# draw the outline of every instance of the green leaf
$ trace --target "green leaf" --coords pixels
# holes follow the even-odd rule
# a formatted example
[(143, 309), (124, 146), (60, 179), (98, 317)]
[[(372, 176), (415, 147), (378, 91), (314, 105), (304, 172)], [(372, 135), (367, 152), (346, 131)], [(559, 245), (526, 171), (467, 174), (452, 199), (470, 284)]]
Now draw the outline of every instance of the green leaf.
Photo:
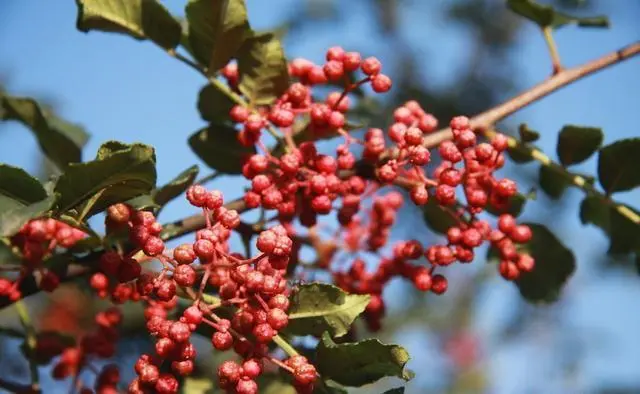
[(199, 94), (197, 106), (202, 119), (209, 122), (220, 123), (228, 119), (231, 110), (235, 104), (228, 96), (212, 85), (208, 84), (201, 89)]
[(604, 147), (600, 150), (598, 162), (598, 175), (599, 181), (604, 190), (609, 194), (633, 189), (640, 185), (640, 153), (640, 138), (631, 138), (618, 141)]
[(210, 167), (220, 172), (228, 174), (242, 174), (242, 166), (246, 158), (257, 152), (254, 146), (246, 147), (240, 144), (237, 137), (237, 131), (232, 127), (228, 125), (216, 124), (211, 124), (209, 127), (201, 129), (192, 135), (189, 139), (189, 145), (199, 158), (205, 162)]
[(194, 165), (183, 171), (165, 185), (157, 189), (153, 193), (153, 199), (158, 206), (163, 206), (184, 192), (188, 187), (192, 185), (199, 172), (198, 165)]
[(15, 251), (8, 238), (0, 238), (0, 265), (9, 264), (14, 264), (18, 263), (18, 264), (22, 261), (22, 257), (18, 255)]
[[(563, 286), (576, 269), (575, 258), (572, 252), (545, 226), (534, 223), (524, 223), (532, 229), (533, 239), (527, 244), (518, 246), (518, 252), (523, 253), (529, 253), (535, 260), (535, 266), (532, 272), (522, 272), (520, 276), (515, 282), (522, 296), (530, 302), (537, 302), (548, 303), (556, 301), (559, 297)], [(490, 248), (487, 259), (494, 261), (498, 259), (496, 248)]]
[(210, 394), (215, 393), (213, 381), (211, 377), (199, 377), (189, 376), (185, 378), (181, 388), (181, 393), (186, 394)]
[(507, 0), (508, 7), (514, 12), (534, 22), (543, 28), (546, 27), (558, 28), (568, 24), (575, 24), (580, 27), (609, 27), (609, 23), (608, 18), (604, 16), (586, 17), (579, 17), (573, 16), (557, 11), (554, 7), (540, 4), (532, 0)]
[(341, 385), (331, 380), (319, 379), (314, 385), (314, 394), (348, 394), (348, 390), (347, 390)]
[(450, 227), (457, 225), (457, 221), (443, 208), (432, 198), (430, 198), (427, 203), (421, 206), (423, 213), (423, 218), (430, 229), (440, 234), (445, 234)]
[(152, 147), (141, 144), (133, 144), (119, 150), (113, 147), (124, 147), (121, 143), (108, 142), (101, 147), (95, 160), (89, 162), (71, 165), (59, 179), (54, 190), (60, 194), (59, 207), (61, 213), (74, 208), (79, 212), (83, 212), (84, 204), (90, 203), (91, 198), (104, 189), (101, 196), (96, 201), (92, 201), (86, 218), (105, 209), (110, 205), (125, 201), (150, 192), (156, 184), (155, 153)]
[(292, 385), (288, 383), (281, 377), (277, 375), (271, 374), (262, 374), (257, 380), (259, 388), (259, 393), (264, 394), (296, 394), (296, 390)]
[[(529, 148), (525, 145), (520, 144), (515, 147), (510, 147), (507, 149), (507, 153), (513, 162), (518, 164), (522, 164), (530, 162), (534, 160), (532, 156)], [(531, 146), (534, 148), (536, 146)]]
[(161, 207), (156, 202), (153, 197), (149, 194), (145, 194), (138, 196), (128, 200), (124, 202), (136, 210), (147, 210), (156, 211)]
[(593, 224), (601, 228), (607, 233), (609, 233), (610, 228), (609, 207), (604, 200), (596, 196), (586, 196), (581, 203), (579, 216), (583, 224)]
[(403, 387), (398, 387), (396, 388), (390, 389), (386, 391), (383, 393), (381, 394), (404, 394), (405, 390), (405, 388)]
[(23, 169), (6, 164), (0, 163), (0, 212), (3, 212), (40, 201), (48, 196), (43, 186), (38, 180), (27, 173)]
[(288, 330), (292, 333), (298, 335), (310, 335), (321, 336), (323, 332), (328, 331), (334, 336), (339, 337), (347, 334), (353, 322), (365, 309), (369, 302), (370, 297), (366, 295), (350, 295), (334, 285), (322, 283), (303, 284), (292, 296), (289, 312), (289, 321)]
[(33, 132), (44, 154), (62, 170), (70, 163), (81, 161), (82, 149), (89, 137), (84, 130), (78, 126), (64, 121), (44, 109), (33, 99), (21, 97), (0, 96), (2, 111), (0, 111), (3, 119), (19, 121)]
[(38, 202), (26, 206), (22, 206), (9, 210), (0, 212), (0, 237), (5, 237), (13, 235), (19, 231), (22, 226), (30, 220), (36, 218), (41, 217), (51, 209), (59, 196), (54, 194)]
[(249, 100), (252, 106), (265, 105), (271, 104), (286, 91), (289, 85), (289, 78), (286, 60), (281, 42), (272, 34), (258, 34), (246, 40), (242, 46), (238, 55), (238, 64), (240, 79), (239, 89)]
[(586, 160), (594, 154), (602, 144), (604, 136), (602, 129), (584, 126), (566, 125), (561, 129), (558, 139), (558, 143), (556, 148), (559, 159), (563, 166), (567, 166), (580, 163)]
[[(580, 218), (583, 224), (592, 224), (600, 228), (610, 238), (609, 254), (627, 254), (633, 252), (640, 252), (640, 225), (633, 223), (630, 219), (623, 215), (616, 209), (610, 206), (602, 197), (596, 196), (588, 196), (583, 199), (580, 208)], [(638, 211), (628, 206), (624, 206), (637, 214)]]
[(408, 353), (402, 346), (385, 344), (376, 339), (369, 339), (354, 343), (344, 343), (338, 344), (334, 343), (329, 334), (325, 332), (317, 348), (317, 357), (316, 366), (321, 376), (326, 379), (330, 379), (346, 386), (360, 386), (375, 382), (384, 377), (393, 376), (407, 380), (411, 380), (411, 373), (404, 368), (410, 358)]
[(528, 127), (528, 125), (523, 123), (519, 126), (518, 131), (520, 138), (521, 142), (528, 143), (536, 141), (539, 139), (540, 135), (538, 132), (533, 130)]
[(236, 54), (245, 40), (251, 33), (248, 22), (246, 6), (244, 0), (190, 0), (186, 7), (186, 15), (188, 23), (188, 37), (191, 51), (198, 62), (208, 67), (211, 72), (215, 72), (225, 66)]
[(539, 172), (539, 183), (543, 191), (553, 199), (557, 199), (561, 198), (564, 192), (571, 184), (566, 178), (555, 169), (541, 164)]
[(175, 49), (181, 41), (181, 25), (168, 11), (161, 3), (155, 0), (75, 0), (78, 6), (77, 27), (80, 31), (87, 32), (94, 30), (125, 34), (139, 40), (149, 39), (165, 49)]
[(103, 143), (99, 148), (96, 157), (97, 160), (101, 160), (110, 156), (119, 151), (124, 151), (129, 149), (130, 145), (122, 142), (118, 141), (111, 140)]

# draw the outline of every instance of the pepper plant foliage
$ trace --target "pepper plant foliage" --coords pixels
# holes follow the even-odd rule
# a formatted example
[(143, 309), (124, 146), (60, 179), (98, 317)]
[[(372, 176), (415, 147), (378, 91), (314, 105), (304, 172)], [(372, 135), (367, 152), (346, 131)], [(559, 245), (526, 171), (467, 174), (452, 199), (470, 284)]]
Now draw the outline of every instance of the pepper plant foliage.
[[(615, 201), (616, 194), (640, 186), (640, 139), (628, 139), (606, 144), (602, 129), (585, 125), (567, 125), (558, 133), (557, 162), (534, 145), (540, 134), (522, 125), (516, 138), (498, 133), (494, 125), (503, 117), (572, 81), (567, 75), (585, 76), (639, 53), (638, 43), (574, 69), (565, 69), (559, 62), (551, 32), (562, 25), (606, 27), (606, 18), (576, 18), (529, 0), (505, 2), (514, 12), (540, 25), (551, 49), (554, 73), (543, 85), (473, 118), (437, 119), (414, 100), (395, 108), (391, 125), (362, 125), (350, 120), (367, 84), (376, 95), (393, 88), (378, 59), (332, 46), (323, 64), (287, 57), (276, 35), (252, 30), (243, 0), (188, 0), (185, 11), (187, 22), (176, 19), (157, 0), (77, 0), (77, 29), (83, 32), (108, 32), (148, 41), (201, 74), (205, 84), (197, 96), (197, 108), (208, 125), (185, 138), (197, 157), (214, 173), (245, 177), (249, 183), (242, 199), (229, 202), (220, 191), (202, 186), (211, 175), (196, 181), (201, 169), (191, 163), (168, 184), (157, 185), (155, 148), (142, 143), (103, 142), (96, 153), (82, 151), (88, 137), (83, 129), (56, 116), (33, 99), (1, 94), (1, 119), (20, 122), (30, 129), (58, 175), (44, 184), (20, 168), (0, 163), (0, 263), (6, 266), (0, 278), (0, 305), (18, 307), (25, 332), (3, 329), (0, 334), (24, 339), (24, 354), (33, 366), (52, 363), (54, 378), (76, 377), (97, 358), (111, 359), (122, 315), (117, 306), (129, 301), (145, 305), (145, 329), (153, 336), (154, 352), (141, 355), (135, 365), (135, 380), (120, 382), (118, 368), (110, 363), (100, 371), (95, 382), (84, 382), (83, 392), (150, 392), (339, 393), (389, 377), (399, 378), (395, 394), (405, 390), (399, 385), (414, 375), (405, 366), (411, 357), (405, 348), (373, 338), (384, 323), (384, 286), (394, 277), (403, 277), (428, 296), (445, 295), (449, 285), (445, 275), (454, 263), (495, 264), (500, 275), (517, 286), (523, 297), (532, 302), (555, 301), (577, 266), (573, 252), (550, 229), (539, 223), (519, 223), (518, 218), (533, 194), (519, 192), (515, 181), (499, 176), (502, 166), (537, 161), (540, 165), (539, 188), (556, 200), (571, 186), (586, 193), (578, 213), (582, 222), (600, 227), (611, 239), (610, 253), (640, 256), (640, 216), (634, 208)], [(19, 300), (40, 291), (54, 291), (61, 282), (73, 279), (86, 282), (96, 296), (110, 300), (114, 306), (96, 315), (96, 331), (82, 339), (34, 330)], [(440, 243), (426, 244), (415, 238), (391, 243), (388, 237), (403, 203), (421, 207), (427, 227), (443, 236)], [(230, 355), (214, 372), (198, 369), (192, 336), (209, 336), (213, 349)], [(196, 214), (173, 223), (160, 224), (162, 206), (184, 195)], [(574, 173), (572, 166), (596, 157), (597, 175)], [(315, 228), (321, 220), (337, 228), (336, 238), (318, 238)], [(321, 153), (314, 142), (330, 138), (341, 142), (333, 152)], [(303, 244), (315, 248), (316, 261), (304, 263), (298, 255)], [(230, 247), (229, 236), (237, 231), (246, 245), (243, 252)], [(297, 279), (321, 272), (329, 281), (293, 284)], [(260, 221), (249, 224), (241, 214), (258, 208), (262, 213)], [(105, 228), (92, 228), (86, 220), (104, 212)], [(40, 391), (37, 367), (27, 389)], [(164, 242), (180, 238), (182, 243), (171, 249)], [(163, 268), (153, 269), (150, 262), (157, 261)], [(487, 256), (477, 248), (489, 245)], [(337, 212), (335, 223), (326, 215)]]

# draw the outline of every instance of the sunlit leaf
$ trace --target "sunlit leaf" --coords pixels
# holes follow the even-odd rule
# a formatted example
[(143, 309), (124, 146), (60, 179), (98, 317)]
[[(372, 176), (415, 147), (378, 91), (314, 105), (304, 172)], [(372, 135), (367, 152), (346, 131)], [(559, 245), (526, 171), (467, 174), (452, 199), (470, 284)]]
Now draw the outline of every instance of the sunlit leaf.
[(285, 92), (289, 85), (288, 67), (281, 42), (272, 34), (267, 33), (263, 34), (257, 34), (246, 40), (242, 46), (238, 55), (238, 63), (240, 78), (240, 90), (249, 100), (252, 105), (268, 105)]
[(350, 295), (334, 285), (320, 283), (303, 284), (292, 296), (289, 311), (289, 320), (288, 331), (300, 335), (313, 335), (320, 336), (323, 332), (328, 331), (334, 336), (339, 337), (345, 335), (349, 330), (353, 322), (365, 309), (369, 302), (370, 297), (366, 295)]
[(94, 30), (125, 34), (139, 40), (149, 39), (165, 49), (175, 49), (180, 42), (181, 34), (181, 25), (158, 0), (75, 0), (78, 6), (77, 27), (80, 31), (87, 32)]
[(245, 40), (251, 33), (248, 22), (246, 6), (244, 0), (189, 0), (185, 10), (188, 23), (188, 38), (190, 51), (199, 62), (214, 72), (225, 66), (236, 54)]
[(412, 374), (404, 368), (410, 357), (408, 353), (402, 346), (385, 344), (376, 339), (368, 339), (355, 343), (344, 343), (336, 344), (331, 338), (329, 334), (325, 333), (317, 348), (317, 360), (316, 365), (321, 376), (326, 379), (330, 379), (346, 386), (360, 386), (375, 382), (385, 377), (392, 376), (401, 378), (405, 380), (411, 380)]

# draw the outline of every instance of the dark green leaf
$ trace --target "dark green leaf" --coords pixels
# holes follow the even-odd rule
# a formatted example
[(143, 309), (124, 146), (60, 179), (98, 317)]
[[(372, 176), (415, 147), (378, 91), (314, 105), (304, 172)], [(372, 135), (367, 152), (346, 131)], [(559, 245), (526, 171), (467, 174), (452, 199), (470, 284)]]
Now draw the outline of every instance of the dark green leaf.
[(286, 382), (283, 378), (277, 375), (271, 374), (262, 374), (257, 380), (258, 385), (260, 393), (269, 394), (296, 394), (296, 390), (291, 384)]
[[(549, 229), (542, 225), (533, 223), (523, 223), (530, 227), (533, 233), (533, 239), (527, 244), (518, 246), (519, 253), (529, 253), (535, 260), (535, 266), (532, 272), (523, 272), (515, 282), (524, 298), (531, 302), (538, 302), (549, 303), (557, 300), (565, 283), (575, 270), (575, 258), (571, 250), (565, 247)], [(489, 250), (488, 259), (494, 261), (498, 258), (496, 250), (493, 248)]]
[(289, 78), (288, 69), (281, 42), (272, 34), (258, 34), (246, 40), (242, 46), (238, 55), (238, 63), (240, 79), (239, 89), (248, 99), (252, 106), (272, 104), (274, 100), (285, 92), (289, 85)]
[(222, 122), (229, 118), (229, 114), (235, 103), (226, 95), (212, 85), (208, 84), (200, 90), (197, 106), (202, 119), (209, 122), (218, 123)]
[(640, 138), (631, 138), (618, 141), (604, 147), (600, 150), (598, 162), (598, 176), (600, 184), (608, 194), (617, 192), (630, 190), (640, 185), (640, 145)]
[(580, 219), (583, 224), (593, 224), (599, 227), (608, 233), (610, 228), (609, 208), (605, 201), (596, 196), (586, 196), (583, 200), (580, 207)]
[[(612, 208), (611, 207), (610, 212), (611, 233), (610, 240), (611, 242), (609, 248), (608, 253), (613, 255), (618, 254), (626, 254), (632, 252), (640, 253), (640, 224), (632, 222), (629, 218), (621, 214), (618, 209)], [(640, 212), (630, 207), (624, 206), (629, 210), (633, 211), (636, 215), (640, 215)]]
[(489, 203), (486, 207), (486, 211), (496, 216), (500, 215), (504, 213), (508, 213), (516, 217), (521, 214), (528, 199), (535, 199), (535, 193), (533, 197), (518, 193), (509, 199), (507, 206), (503, 209), (498, 209)]
[(314, 394), (348, 394), (348, 390), (345, 389), (344, 386), (330, 380), (321, 379), (314, 384)]
[(638, 211), (628, 206), (621, 205), (621, 208), (616, 208), (609, 205), (607, 201), (598, 196), (586, 196), (582, 202), (580, 208), (580, 218), (583, 224), (592, 224), (600, 228), (610, 238), (609, 254), (627, 254), (631, 252), (640, 251), (640, 225), (632, 222), (629, 218), (621, 214), (619, 209), (626, 209), (638, 214)]
[(430, 198), (426, 204), (421, 207), (424, 219), (429, 228), (440, 234), (445, 234), (450, 227), (457, 225), (457, 221), (452, 215), (447, 212), (446, 208), (441, 207), (433, 198)]
[(184, 192), (188, 187), (192, 185), (199, 172), (198, 166), (194, 165), (182, 172), (166, 184), (153, 192), (153, 200), (161, 207)]
[(47, 157), (60, 168), (63, 169), (70, 163), (81, 161), (81, 150), (88, 138), (83, 129), (76, 125), (63, 121), (44, 109), (34, 99), (19, 97), (1, 96), (2, 118), (21, 122), (33, 132), (42, 150)]
[(540, 4), (532, 0), (507, 0), (508, 7), (514, 12), (534, 22), (543, 28), (546, 27), (558, 28), (568, 24), (575, 24), (581, 27), (608, 27), (609, 23), (607, 18), (603, 16), (589, 17), (579, 17), (573, 16), (557, 11), (554, 7)]
[(518, 132), (520, 137), (521, 141), (525, 143), (533, 142), (538, 140), (540, 136), (538, 132), (531, 129), (525, 124), (524, 123), (519, 126)]
[(165, 49), (175, 49), (181, 41), (181, 25), (158, 0), (75, 0), (78, 6), (77, 27), (80, 31), (87, 32), (94, 30), (126, 34), (136, 39), (141, 40), (149, 39)]
[(381, 394), (404, 394), (405, 390), (405, 388), (403, 387), (398, 387), (386, 391), (383, 393)]
[(564, 192), (571, 184), (567, 178), (558, 172), (559, 171), (549, 166), (541, 165), (539, 172), (539, 183), (543, 191), (553, 199), (557, 199), (561, 198)]
[(204, 376), (200, 377), (189, 376), (185, 378), (181, 388), (181, 393), (186, 394), (211, 394), (215, 393), (213, 381), (211, 377)]
[(344, 343), (338, 344), (334, 343), (329, 334), (325, 332), (317, 348), (317, 357), (316, 366), (321, 376), (326, 379), (330, 379), (346, 386), (360, 386), (375, 382), (384, 377), (393, 376), (407, 380), (411, 380), (411, 374), (404, 368), (410, 357), (406, 350), (402, 346), (384, 344), (376, 339), (369, 339), (354, 343)]
[(244, 0), (190, 0), (186, 7), (186, 15), (188, 23), (188, 36), (191, 51), (198, 62), (208, 67), (211, 72), (215, 72), (225, 66), (236, 54), (245, 40), (251, 33), (248, 22), (246, 8)]
[[(87, 212), (86, 218), (101, 211), (112, 204), (125, 201), (144, 194), (148, 194), (156, 184), (155, 153), (152, 147), (141, 144), (130, 145), (125, 149), (110, 149), (121, 144), (110, 142), (101, 146), (97, 159), (89, 162), (71, 165), (59, 179), (54, 190), (60, 194), (59, 208), (62, 213), (76, 207), (77, 212), (83, 212), (86, 204), (93, 204)], [(89, 201), (98, 193), (103, 193), (96, 201)]]
[(0, 212), (0, 237), (5, 237), (13, 235), (19, 231), (22, 226), (30, 220), (36, 218), (41, 217), (51, 209), (59, 196), (54, 194), (38, 202), (26, 206), (22, 206), (5, 211)]
[(226, 125), (217, 125), (213, 124), (208, 127), (200, 130), (193, 134), (189, 139), (189, 144), (191, 148), (196, 154), (202, 160), (210, 167), (220, 172), (228, 174), (240, 174), (242, 171), (242, 166), (246, 158), (256, 153), (255, 147), (246, 147), (240, 144), (237, 137), (238, 133), (233, 127)]
[(40, 201), (47, 197), (47, 193), (39, 181), (20, 168), (0, 163), (0, 212), (2, 212), (13, 209)]
[(513, 162), (518, 164), (522, 164), (530, 162), (534, 160), (532, 156), (528, 147), (521, 145), (514, 147), (510, 147), (507, 149), (507, 153)]
[(370, 297), (366, 295), (350, 295), (334, 285), (322, 283), (303, 284), (292, 296), (289, 312), (289, 324), (286, 328), (292, 333), (298, 335), (310, 335), (321, 336), (323, 332), (328, 331), (334, 336), (339, 337), (345, 335), (349, 330), (353, 322), (365, 309), (369, 302)]
[(9, 264), (13, 264), (20, 263), (22, 259), (14, 250), (8, 238), (0, 238), (0, 265)]
[(156, 202), (152, 196), (148, 194), (145, 194), (138, 196), (128, 200), (124, 202), (136, 210), (144, 210), (155, 211), (160, 208), (160, 205), (156, 203)]
[(567, 166), (585, 161), (598, 150), (602, 143), (604, 136), (602, 130), (599, 128), (571, 125), (566, 125), (561, 129), (558, 139), (557, 150), (557, 154), (562, 165)]

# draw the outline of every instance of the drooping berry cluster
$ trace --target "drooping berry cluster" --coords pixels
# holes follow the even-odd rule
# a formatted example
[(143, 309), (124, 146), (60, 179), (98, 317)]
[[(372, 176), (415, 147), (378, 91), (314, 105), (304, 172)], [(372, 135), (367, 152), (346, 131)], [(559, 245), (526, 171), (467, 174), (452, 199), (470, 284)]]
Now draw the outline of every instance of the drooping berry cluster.
[[(237, 375), (228, 362), (220, 371), (220, 384), (231, 393), (255, 394), (258, 389), (255, 379), (261, 372), (263, 360), (271, 360), (267, 345), (279, 331), (288, 325), (289, 289), (285, 276), (293, 248), (293, 242), (286, 228), (278, 225), (259, 233), (255, 244), (260, 254), (252, 258), (230, 252), (228, 242), (232, 230), (240, 225), (239, 213), (224, 207), (222, 193), (195, 184), (187, 190), (186, 197), (192, 205), (201, 209), (206, 221), (206, 227), (196, 232), (195, 242), (178, 245), (171, 253), (163, 247), (156, 250), (148, 246), (150, 242), (161, 241), (157, 236), (161, 229), (150, 212), (137, 212), (121, 204), (108, 208), (107, 223), (112, 226), (116, 223), (128, 230), (135, 250), (126, 257), (115, 251), (103, 253), (99, 266), (100, 270), (92, 276), (91, 284), (102, 297), (111, 294), (112, 301), (140, 300), (146, 303), (145, 316), (149, 333), (156, 338), (155, 353), (142, 355), (136, 365), (137, 379), (130, 384), (129, 391), (133, 393), (155, 392), (172, 394), (178, 390), (178, 376), (190, 375), (194, 368), (195, 349), (190, 340), (192, 333), (203, 324), (215, 329), (211, 339), (213, 347), (222, 351), (232, 349), (244, 359)], [(177, 320), (170, 319), (168, 312), (176, 308), (178, 290), (192, 295), (192, 305), (185, 309)], [(140, 248), (148, 256), (159, 260), (164, 268), (158, 272), (143, 272), (140, 263), (149, 258), (137, 253)], [(235, 307), (235, 312), (230, 320), (217, 316), (215, 309), (223, 305)], [(213, 305), (202, 298), (205, 290), (219, 294), (219, 304)], [(316, 378), (307, 377), (301, 385), (307, 391)], [(162, 371), (162, 365), (169, 365), (173, 374)]]
[[(70, 377), (77, 378), (85, 367), (91, 366), (92, 370), (96, 369), (90, 365), (96, 358), (107, 359), (115, 355), (115, 345), (118, 338), (118, 327), (123, 319), (119, 309), (111, 308), (97, 314), (95, 320), (97, 327), (96, 331), (85, 336), (79, 340), (77, 345), (63, 350), (52, 371), (53, 378), (60, 380)], [(120, 379), (120, 372), (116, 365), (108, 364), (99, 371), (94, 384), (95, 393), (118, 393), (117, 385)], [(91, 389), (83, 387), (81, 393), (93, 393)]]
[(58, 220), (50, 219), (35, 219), (28, 222), (10, 239), (11, 245), (19, 250), (24, 262), (18, 277), (14, 281), (4, 278), (0, 278), (0, 297), (7, 297), (13, 300), (18, 300), (21, 296), (19, 287), (23, 279), (37, 271), (41, 276), (39, 287), (43, 290), (50, 292), (57, 288), (60, 281), (56, 273), (44, 266), (43, 261), (59, 248), (71, 248), (79, 241), (86, 237), (85, 233)]

